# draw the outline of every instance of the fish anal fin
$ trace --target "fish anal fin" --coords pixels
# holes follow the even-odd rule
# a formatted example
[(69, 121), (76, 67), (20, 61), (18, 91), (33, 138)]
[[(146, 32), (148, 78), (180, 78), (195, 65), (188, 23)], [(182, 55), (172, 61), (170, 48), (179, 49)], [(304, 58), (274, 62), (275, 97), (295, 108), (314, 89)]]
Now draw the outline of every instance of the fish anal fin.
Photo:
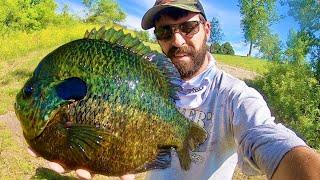
[(182, 147), (178, 149), (177, 150), (178, 157), (180, 162), (181, 168), (185, 170), (189, 170), (191, 165), (191, 157), (190, 152), (196, 149), (200, 144), (204, 143), (207, 138), (207, 134), (206, 130), (195, 123), (194, 122), (190, 122), (189, 132), (187, 137), (185, 141), (183, 143), (183, 147)]
[(181, 168), (186, 171), (190, 169), (191, 163), (191, 159), (190, 152), (188, 146), (188, 144), (184, 144), (184, 146), (180, 149), (177, 150), (177, 152)]
[(200, 144), (204, 143), (207, 138), (207, 133), (205, 129), (201, 127), (197, 124), (193, 122), (191, 122), (188, 137), (188, 145), (191, 151), (195, 150)]
[(155, 159), (152, 161), (145, 164), (144, 165), (143, 167), (137, 169), (136, 171), (138, 172), (147, 170), (160, 169), (164, 169), (170, 167), (171, 163), (171, 158), (172, 160), (171, 153), (171, 148), (167, 148), (169, 149), (159, 149), (159, 151)]

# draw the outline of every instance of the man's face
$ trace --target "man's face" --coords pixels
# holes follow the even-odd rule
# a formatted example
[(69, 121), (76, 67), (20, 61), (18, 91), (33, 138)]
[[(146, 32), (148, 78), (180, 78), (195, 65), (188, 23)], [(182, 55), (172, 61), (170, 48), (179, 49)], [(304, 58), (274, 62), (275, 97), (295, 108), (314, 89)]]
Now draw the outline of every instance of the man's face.
[[(176, 30), (170, 39), (158, 40), (158, 42), (162, 49), (163, 53), (167, 55), (171, 60), (178, 70), (180, 74), (183, 79), (190, 79), (196, 75), (203, 70), (207, 64), (208, 59), (204, 57), (206, 57), (206, 42), (209, 37), (210, 33), (210, 25), (207, 21), (199, 24), (199, 32), (191, 36), (187, 36), (180, 33), (179, 34), (180, 30)], [(196, 13), (189, 13), (188, 16), (175, 20), (167, 16), (162, 16), (155, 24), (156, 28), (163, 26), (183, 23), (187, 21), (200, 21), (200, 15)]]

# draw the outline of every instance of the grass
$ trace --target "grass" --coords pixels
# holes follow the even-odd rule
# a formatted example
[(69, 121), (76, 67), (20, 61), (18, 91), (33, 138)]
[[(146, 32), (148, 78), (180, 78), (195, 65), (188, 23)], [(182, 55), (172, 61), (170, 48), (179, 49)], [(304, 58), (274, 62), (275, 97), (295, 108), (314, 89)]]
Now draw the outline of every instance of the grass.
[(4, 180), (7, 179), (24, 179), (36, 165), (36, 164), (29, 162), (30, 158), (26, 157), (28, 156), (26, 152), (21, 151), (21, 149), (24, 149), (20, 144), (15, 141), (17, 140), (13, 138), (13, 135), (11, 131), (7, 128), (6, 127), (4, 123), (0, 121), (0, 179)]
[[(218, 62), (232, 66), (237, 67), (238, 67), (254, 72), (259, 74), (263, 74), (269, 71), (268, 70), (268, 69), (272, 63), (266, 60), (263, 60), (258, 58), (250, 57), (238, 56), (226, 55), (214, 54), (214, 56)], [(148, 46), (153, 50), (155, 50), (159, 52), (161, 52), (161, 49), (159, 45), (155, 43), (145, 42), (144, 44)]]
[(220, 62), (231, 66), (238, 67), (254, 72), (258, 73), (259, 74), (263, 74), (268, 72), (268, 69), (272, 64), (273, 63), (266, 60), (262, 60), (257, 58), (251, 57), (236, 56), (226, 55), (214, 54), (214, 56), (218, 62)]

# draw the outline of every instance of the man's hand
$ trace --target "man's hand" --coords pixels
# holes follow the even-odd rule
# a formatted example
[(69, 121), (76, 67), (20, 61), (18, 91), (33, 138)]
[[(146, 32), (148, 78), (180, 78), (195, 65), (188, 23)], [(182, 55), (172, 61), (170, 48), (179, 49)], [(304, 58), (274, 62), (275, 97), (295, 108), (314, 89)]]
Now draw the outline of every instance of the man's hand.
[[(90, 172), (84, 169), (76, 169), (75, 172), (78, 177), (78, 178), (82, 179), (86, 179), (87, 180), (92, 179), (92, 176)], [(58, 173), (61, 174), (65, 173), (66, 171), (63, 166), (57, 163), (53, 162), (49, 162), (48, 164), (49, 168)], [(128, 174), (120, 177), (121, 180), (134, 180), (135, 178), (136, 177), (132, 174)], [(34, 157), (40, 157), (30, 148), (27, 149), (27, 150), (30, 155)]]
[(273, 180), (289, 180), (294, 179), (315, 180), (319, 180), (320, 176), (320, 155), (311, 149), (307, 147), (296, 147), (287, 153), (280, 162), (272, 177)]

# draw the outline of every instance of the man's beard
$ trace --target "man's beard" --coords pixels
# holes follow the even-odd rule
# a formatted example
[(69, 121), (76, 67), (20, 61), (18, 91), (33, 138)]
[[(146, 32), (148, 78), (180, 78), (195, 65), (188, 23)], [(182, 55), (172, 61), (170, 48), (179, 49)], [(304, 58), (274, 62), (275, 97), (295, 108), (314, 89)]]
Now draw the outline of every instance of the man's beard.
[[(199, 50), (200, 51), (197, 51), (193, 48), (186, 45), (179, 48), (175, 47), (172, 47), (169, 51), (167, 55), (172, 61), (172, 62), (175, 66), (179, 72), (182, 79), (189, 79), (196, 73), (197, 73), (200, 68), (203, 64), (204, 62), (207, 49), (206, 46), (206, 39), (204, 39), (204, 40)], [(173, 58), (176, 53), (185, 53), (191, 57), (191, 61), (189, 62), (183, 62), (175, 61)]]

